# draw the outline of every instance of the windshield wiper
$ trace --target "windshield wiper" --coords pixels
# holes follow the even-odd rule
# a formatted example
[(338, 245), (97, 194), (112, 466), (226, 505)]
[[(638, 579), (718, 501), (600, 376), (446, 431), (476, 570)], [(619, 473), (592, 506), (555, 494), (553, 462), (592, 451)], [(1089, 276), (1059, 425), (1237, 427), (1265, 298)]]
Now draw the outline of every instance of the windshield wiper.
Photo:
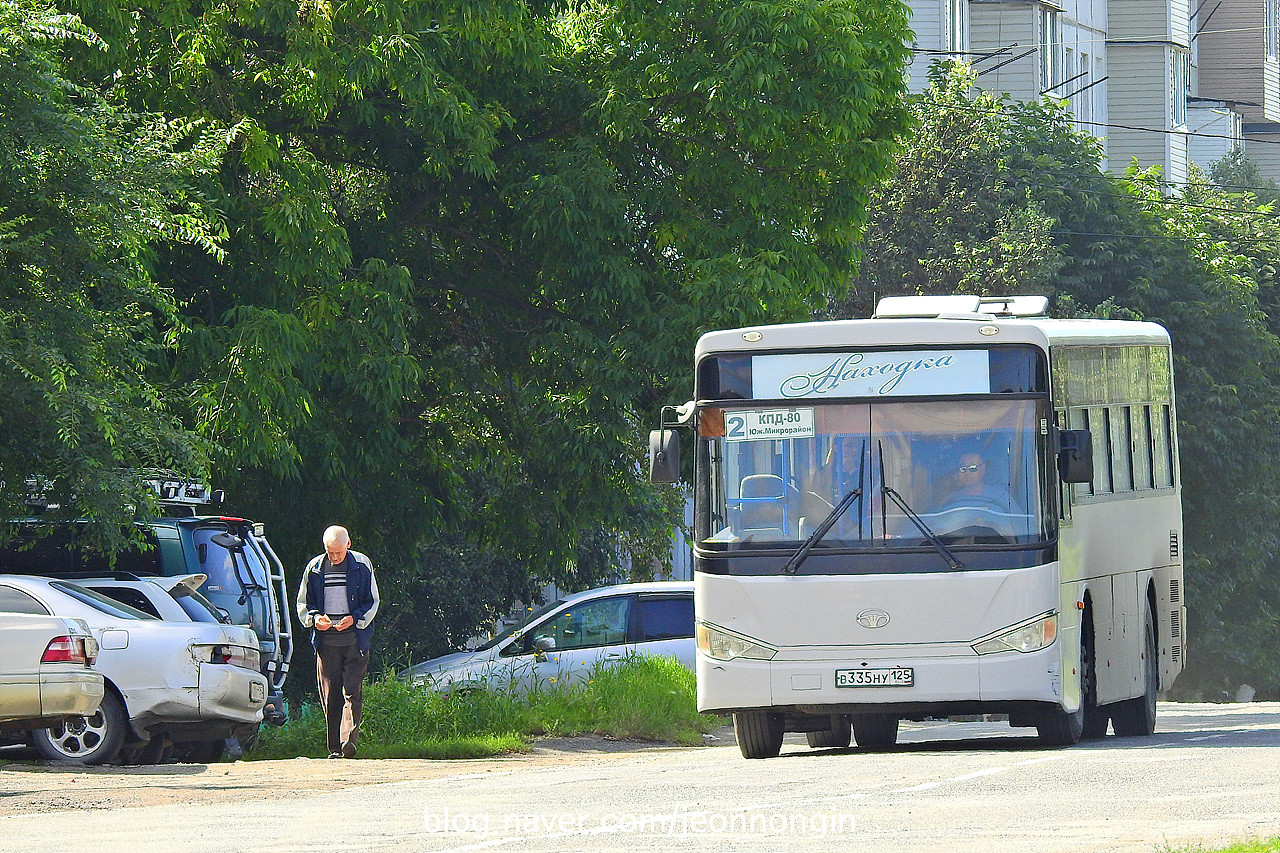
[(866, 443), (864, 439), (859, 451), (859, 463), (858, 486), (846, 494), (821, 523), (789, 559), (780, 570), (784, 573), (793, 574), (797, 572), (801, 564), (805, 561), (812, 550), (829, 531), (844, 512), (853, 503), (860, 500), (863, 494), (863, 483), (865, 464)]
[(895, 490), (889, 486), (885, 477), (883, 450), (881, 445), (880, 450), (880, 477), (882, 485), (881, 490), (883, 494), (891, 499), (898, 507), (913, 523), (926, 539), (944, 559), (952, 570), (964, 570), (965, 566), (928, 526), (907, 504), (904, 498)]

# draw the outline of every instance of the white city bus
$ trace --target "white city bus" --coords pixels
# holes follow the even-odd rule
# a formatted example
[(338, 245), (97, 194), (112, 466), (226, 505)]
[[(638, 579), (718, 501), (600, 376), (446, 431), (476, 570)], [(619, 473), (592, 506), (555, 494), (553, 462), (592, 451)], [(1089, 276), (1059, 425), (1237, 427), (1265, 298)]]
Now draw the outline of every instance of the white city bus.
[(883, 299), (872, 319), (754, 327), (705, 334), (696, 347), (695, 401), (664, 413), (664, 428), (651, 436), (651, 475), (660, 483), (679, 476), (679, 443), (669, 424), (695, 428), (694, 545), (698, 707), (705, 712), (732, 713), (741, 752), (750, 759), (776, 756), (786, 731), (804, 732), (813, 747), (885, 746), (895, 742), (900, 720), (967, 714), (1007, 714), (1012, 726), (1034, 726), (1043, 742), (1062, 746), (1105, 734), (1144, 735), (1154, 731), (1157, 692), (1171, 686), (1184, 661), (1180, 497), (1169, 335), (1156, 323), (1045, 318), (1046, 298), (945, 296)]

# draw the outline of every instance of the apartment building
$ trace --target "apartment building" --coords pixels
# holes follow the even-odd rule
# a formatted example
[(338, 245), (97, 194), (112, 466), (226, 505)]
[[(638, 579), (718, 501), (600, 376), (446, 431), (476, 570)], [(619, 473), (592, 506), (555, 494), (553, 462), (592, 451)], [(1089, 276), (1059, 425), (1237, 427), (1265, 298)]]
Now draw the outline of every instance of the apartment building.
[(1239, 118), (1245, 155), (1258, 165), (1263, 175), (1280, 182), (1280, 0), (1214, 0), (1201, 5), (1196, 20), (1195, 57), (1196, 72), (1195, 89), (1198, 96), (1211, 102), (1225, 104)]
[(957, 57), (974, 63), (980, 87), (1026, 101), (1048, 96), (1065, 99), (1081, 130), (1096, 135), (1105, 147), (1104, 167), (1119, 172), (1135, 161), (1142, 167), (1158, 165), (1173, 192), (1186, 181), (1190, 162), (1206, 167), (1239, 145), (1266, 175), (1280, 180), (1280, 0), (907, 0), (913, 16), (915, 58), (908, 76), (911, 91), (924, 90), (928, 65), (938, 58)]

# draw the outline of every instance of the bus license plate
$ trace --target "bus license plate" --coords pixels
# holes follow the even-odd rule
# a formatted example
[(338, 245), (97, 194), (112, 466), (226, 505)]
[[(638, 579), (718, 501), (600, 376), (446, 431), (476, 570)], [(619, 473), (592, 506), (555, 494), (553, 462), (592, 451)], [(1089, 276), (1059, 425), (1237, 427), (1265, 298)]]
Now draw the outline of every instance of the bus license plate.
[(895, 668), (868, 668), (837, 670), (835, 674), (835, 682), (837, 687), (912, 687), (914, 683), (914, 672), (912, 668), (899, 667)]

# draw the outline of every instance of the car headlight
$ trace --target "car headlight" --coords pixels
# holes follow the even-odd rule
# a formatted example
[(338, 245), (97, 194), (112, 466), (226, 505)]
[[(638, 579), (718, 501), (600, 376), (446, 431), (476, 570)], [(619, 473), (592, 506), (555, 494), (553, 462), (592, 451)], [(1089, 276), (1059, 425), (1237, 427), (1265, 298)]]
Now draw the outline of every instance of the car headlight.
[(771, 660), (776, 654), (776, 650), (757, 641), (727, 631), (714, 625), (698, 622), (695, 631), (697, 648), (711, 659), (728, 661), (737, 658)]
[(1057, 628), (1057, 612), (1051, 612), (1037, 617), (974, 642), (971, 647), (980, 655), (1010, 651), (1027, 653), (1040, 650), (1052, 644), (1056, 638)]

